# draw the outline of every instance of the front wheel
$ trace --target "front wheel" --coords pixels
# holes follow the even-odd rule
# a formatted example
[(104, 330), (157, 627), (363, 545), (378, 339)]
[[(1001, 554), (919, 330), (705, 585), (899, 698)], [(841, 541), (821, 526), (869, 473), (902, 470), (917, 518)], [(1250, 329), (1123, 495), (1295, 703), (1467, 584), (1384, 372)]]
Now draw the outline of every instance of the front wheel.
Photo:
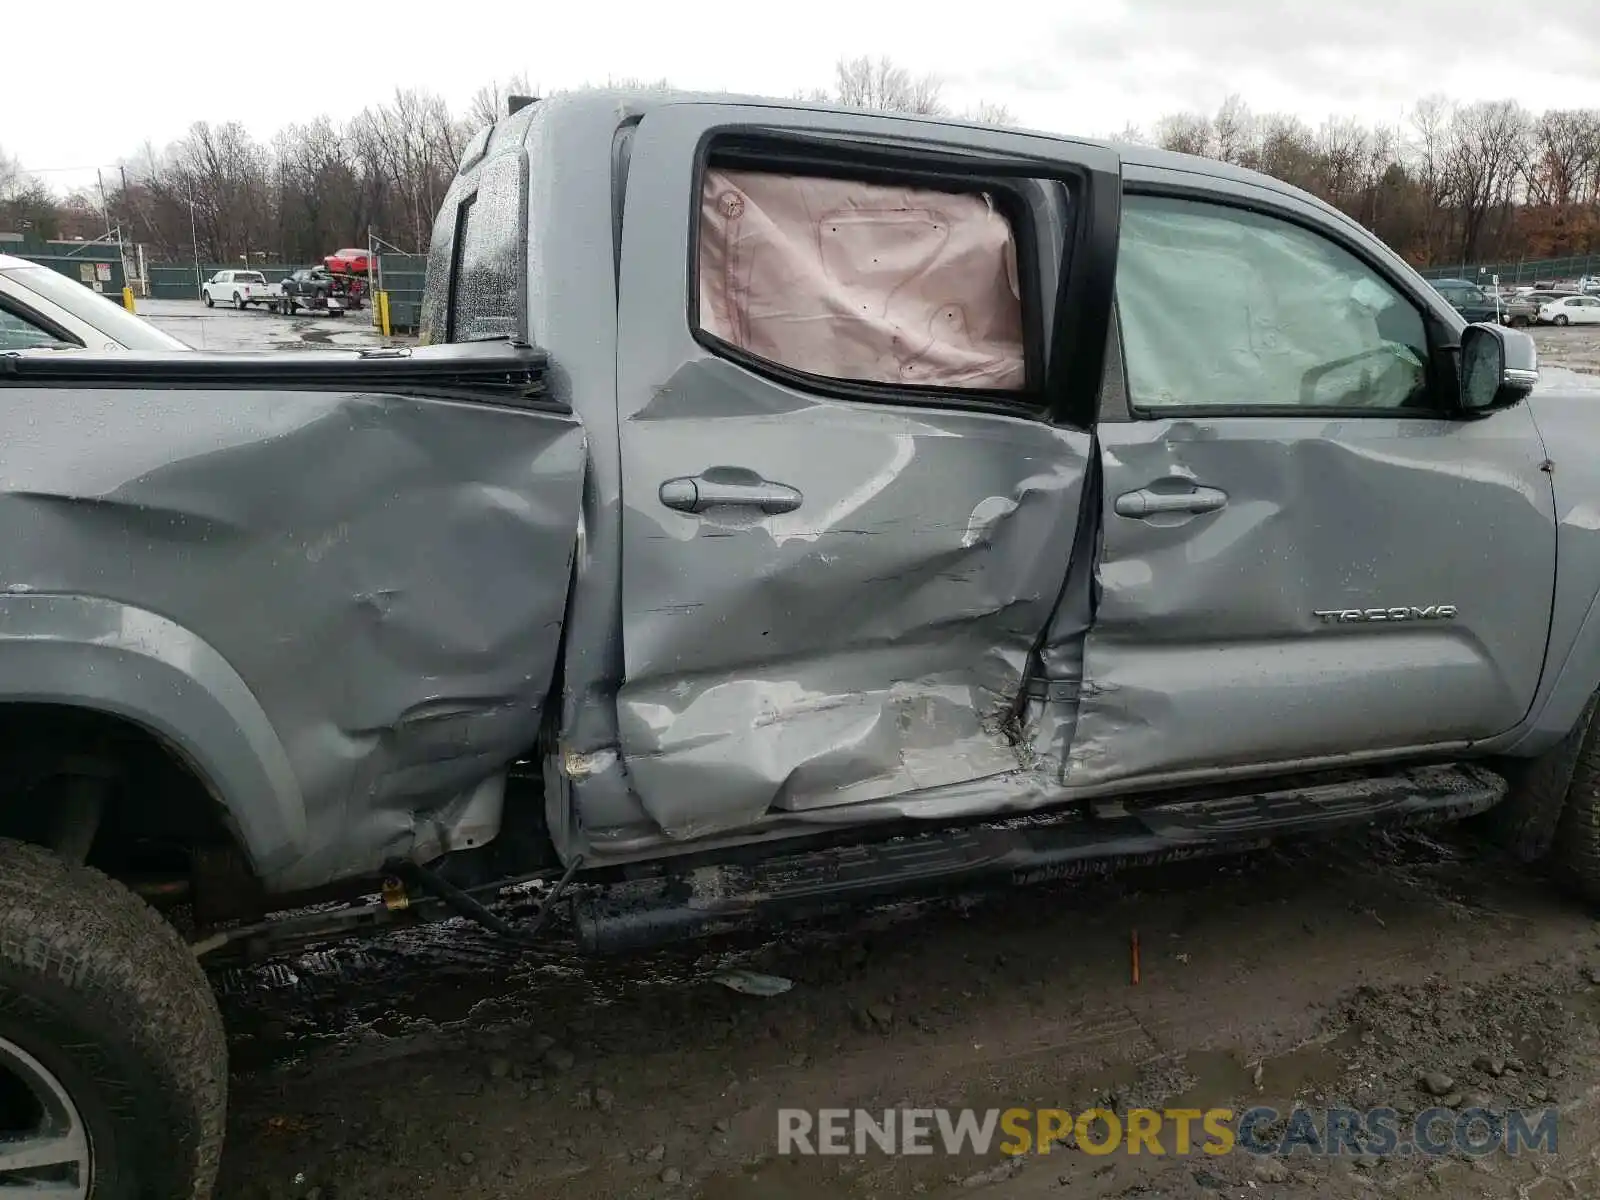
[(214, 307), (214, 301), (209, 290), (203, 290), (202, 295), (203, 304), (208, 308)]
[(192, 953), (173, 929), (135, 895), (95, 870), (70, 865), (39, 847), (0, 839), (0, 1195), (13, 1190), (91, 1200), (139, 1200), (145, 1196), (201, 1200), (210, 1195), (221, 1154), (227, 1081), (224, 1031), (212, 993)]
[(1565, 327), (1569, 325), (1569, 318), (1564, 314), (1558, 314), (1552, 319), (1552, 324), (1558, 327)]

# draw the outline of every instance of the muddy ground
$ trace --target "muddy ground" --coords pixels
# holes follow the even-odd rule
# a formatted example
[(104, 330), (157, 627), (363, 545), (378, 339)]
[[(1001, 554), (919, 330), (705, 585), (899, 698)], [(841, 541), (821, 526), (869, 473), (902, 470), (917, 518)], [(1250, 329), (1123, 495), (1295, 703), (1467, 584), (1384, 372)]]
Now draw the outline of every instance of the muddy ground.
[[(620, 962), (581, 960), (556, 941), (547, 953), (513, 951), (456, 922), (217, 975), (234, 1052), (233, 1111), (220, 1200), (691, 1197), (707, 1200), (888, 1200), (893, 1197), (1223, 1197), (1518, 1196), (1539, 1200), (1600, 1194), (1600, 924), (1534, 872), (1498, 856), (1469, 830), (1449, 829), (1288, 844), (1241, 858), (1125, 872), (1109, 878), (899, 907), (780, 936), (726, 940)], [(1042, 1107), (1287, 1107), (1558, 1109), (1556, 1154), (1423, 1157), (1092, 1156), (1073, 1143), (1026, 1157), (779, 1157), (776, 1108)], [(1600, 368), (1600, 330), (1539, 330), (1543, 362)], [(737, 993), (713, 978), (735, 964), (792, 980), (791, 990), (768, 999)], [(228, 340), (257, 314), (225, 314), (210, 340)], [(302, 330), (273, 328), (279, 345), (306, 340)], [(1135, 931), (1141, 952), (1138, 984), (1130, 971)]]
[[(1293, 844), (1234, 860), (1126, 872), (1111, 878), (896, 909), (782, 938), (726, 942), (616, 963), (507, 951), (454, 924), (232, 974), (220, 979), (237, 1065), (223, 1198), (702, 1197), (706, 1200), (859, 1200), (908, 1196), (1211, 1196), (1508, 1195), (1550, 1173), (1538, 1196), (1596, 1195), (1594, 1098), (1600, 1081), (1600, 925), (1534, 874), (1499, 858), (1462, 829)], [(1293, 1099), (1312, 1106), (1562, 1107), (1557, 1154), (1432, 1161), (1093, 1156), (1068, 1146), (1015, 1165), (1006, 1157), (777, 1158), (777, 1107), (925, 1107), (1286, 1107)], [(793, 980), (791, 991), (767, 999), (736, 993), (712, 978), (735, 963)], [(1448, 1076), (1443, 1102), (1418, 1087), (1427, 1072)], [(1140, 938), (1140, 983), (1131, 982), (1132, 932)]]

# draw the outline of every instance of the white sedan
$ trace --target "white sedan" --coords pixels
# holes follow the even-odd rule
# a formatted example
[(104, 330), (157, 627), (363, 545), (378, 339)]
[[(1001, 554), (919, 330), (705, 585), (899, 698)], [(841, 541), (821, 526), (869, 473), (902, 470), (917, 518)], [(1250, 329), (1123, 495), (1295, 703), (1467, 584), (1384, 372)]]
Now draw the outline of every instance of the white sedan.
[(192, 348), (100, 294), (51, 268), (8, 255), (0, 255), (0, 352), (24, 350), (65, 349), (161, 351), (184, 351)]
[(1573, 324), (1600, 324), (1600, 298), (1580, 295), (1568, 295), (1547, 301), (1538, 311), (1538, 319), (1541, 324), (1552, 324), (1558, 326), (1565, 326)]

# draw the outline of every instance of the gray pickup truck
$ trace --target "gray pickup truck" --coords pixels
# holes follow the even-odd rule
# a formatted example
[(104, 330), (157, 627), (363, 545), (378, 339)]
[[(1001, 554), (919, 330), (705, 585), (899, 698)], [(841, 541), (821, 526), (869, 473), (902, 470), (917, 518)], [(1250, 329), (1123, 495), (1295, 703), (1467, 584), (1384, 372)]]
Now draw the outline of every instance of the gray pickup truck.
[(1212, 161), (1030, 133), (759, 101), (602, 93), (533, 104), (470, 144), (434, 228), (420, 349), (275, 355), (0, 355), (0, 937), (0, 1185), (52, 1184), (78, 1197), (206, 1196), (220, 1157), (226, 1084), (225, 1039), (201, 965), (408, 921), (465, 916), (520, 942), (560, 928), (591, 952), (616, 951), (928, 889), (1043, 879), (1339, 827), (1471, 817), (1584, 896), (1600, 896), (1600, 760), (1591, 723), (1600, 671), (1600, 393), (1580, 375), (1540, 370), (1525, 334), (1464, 321), (1403, 261), (1334, 209), (1274, 180)]

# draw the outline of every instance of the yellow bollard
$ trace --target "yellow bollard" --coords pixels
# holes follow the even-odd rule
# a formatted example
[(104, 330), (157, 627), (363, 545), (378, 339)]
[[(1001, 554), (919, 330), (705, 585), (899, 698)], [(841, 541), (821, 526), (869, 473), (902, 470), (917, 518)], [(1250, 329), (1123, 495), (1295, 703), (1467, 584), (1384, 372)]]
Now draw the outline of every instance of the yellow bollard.
[(379, 291), (377, 295), (379, 320), (382, 334), (386, 339), (391, 336), (389, 299), (387, 291)]
[(134, 292), (131, 287), (125, 286), (122, 291), (122, 297), (123, 305), (128, 312), (133, 313), (137, 313)]

